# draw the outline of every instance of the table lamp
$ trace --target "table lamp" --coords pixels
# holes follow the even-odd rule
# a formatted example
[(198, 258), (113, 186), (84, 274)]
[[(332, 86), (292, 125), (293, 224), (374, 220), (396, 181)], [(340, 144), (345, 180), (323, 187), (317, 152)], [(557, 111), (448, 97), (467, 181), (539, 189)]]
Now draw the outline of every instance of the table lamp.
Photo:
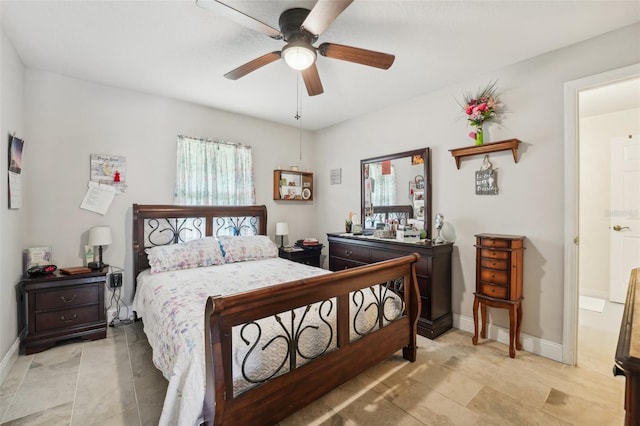
[(106, 266), (103, 262), (102, 254), (103, 246), (112, 244), (112, 239), (111, 230), (109, 226), (100, 226), (91, 228), (89, 235), (88, 241), (88, 245), (93, 246), (99, 246), (98, 258), (98, 262), (90, 262), (88, 265), (89, 268), (93, 270), (101, 270), (105, 266)]
[(284, 235), (288, 235), (288, 224), (284, 222), (280, 222), (276, 223), (276, 235), (281, 237), (281, 244), (280, 248), (284, 247), (283, 243)]

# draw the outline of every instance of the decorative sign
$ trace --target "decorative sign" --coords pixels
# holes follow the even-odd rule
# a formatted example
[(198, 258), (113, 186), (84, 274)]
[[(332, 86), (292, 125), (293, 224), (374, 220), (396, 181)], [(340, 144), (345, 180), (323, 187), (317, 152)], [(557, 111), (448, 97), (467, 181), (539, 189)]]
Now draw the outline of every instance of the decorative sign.
[(12, 134), (9, 140), (9, 154), (8, 177), (8, 205), (9, 209), (19, 209), (22, 205), (22, 186), (21, 182), (22, 160), (23, 141)]
[(114, 187), (118, 193), (124, 193), (126, 190), (126, 161), (124, 156), (116, 156), (95, 154), (91, 154), (90, 161), (90, 181), (102, 185), (110, 185)]
[(497, 170), (492, 169), (492, 164), (490, 163), (488, 155), (485, 155), (483, 162), (479, 171), (475, 171), (475, 191), (476, 195), (498, 195), (497, 176)]

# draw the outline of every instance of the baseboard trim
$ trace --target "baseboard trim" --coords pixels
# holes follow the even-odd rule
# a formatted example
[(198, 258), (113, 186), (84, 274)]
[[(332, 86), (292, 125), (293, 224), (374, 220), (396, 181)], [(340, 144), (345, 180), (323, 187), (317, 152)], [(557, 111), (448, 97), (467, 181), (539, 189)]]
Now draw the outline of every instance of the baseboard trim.
[(20, 348), (20, 337), (18, 337), (12, 345), (9, 350), (0, 363), (0, 386), (9, 374), (15, 362), (18, 357)]
[[(524, 351), (530, 352), (558, 362), (563, 362), (563, 345), (533, 336), (522, 333), (521, 338)], [(487, 331), (488, 339), (494, 340), (507, 345), (509, 344), (509, 330), (505, 328), (489, 323), (487, 327)], [(472, 333), (474, 333), (474, 323), (473, 318), (459, 315), (454, 313), (453, 318), (453, 326), (458, 329)]]
[(609, 293), (605, 291), (592, 290), (580, 288), (579, 295), (582, 296), (586, 296), (600, 299), (604, 299), (605, 301), (609, 301)]

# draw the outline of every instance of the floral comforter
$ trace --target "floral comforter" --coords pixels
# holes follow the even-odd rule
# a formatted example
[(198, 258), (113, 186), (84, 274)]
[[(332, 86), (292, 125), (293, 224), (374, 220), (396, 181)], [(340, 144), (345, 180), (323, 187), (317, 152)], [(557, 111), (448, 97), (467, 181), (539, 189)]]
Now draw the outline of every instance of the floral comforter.
[(203, 403), (205, 394), (204, 325), (204, 312), (207, 298), (212, 295), (229, 295), (280, 283), (328, 273), (328, 271), (278, 258), (266, 259), (152, 274), (147, 269), (138, 276), (137, 289), (133, 304), (133, 308), (144, 322), (144, 331), (153, 350), (153, 362), (169, 382), (159, 425), (196, 425), (202, 422)]

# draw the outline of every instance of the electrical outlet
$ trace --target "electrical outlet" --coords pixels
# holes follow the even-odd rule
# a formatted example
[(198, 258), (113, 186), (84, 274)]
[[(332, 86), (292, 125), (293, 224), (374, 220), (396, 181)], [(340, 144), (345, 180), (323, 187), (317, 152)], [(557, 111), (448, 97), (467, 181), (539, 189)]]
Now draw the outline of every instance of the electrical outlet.
[(122, 273), (111, 273), (109, 277), (109, 286), (112, 288), (117, 288), (122, 286)]

